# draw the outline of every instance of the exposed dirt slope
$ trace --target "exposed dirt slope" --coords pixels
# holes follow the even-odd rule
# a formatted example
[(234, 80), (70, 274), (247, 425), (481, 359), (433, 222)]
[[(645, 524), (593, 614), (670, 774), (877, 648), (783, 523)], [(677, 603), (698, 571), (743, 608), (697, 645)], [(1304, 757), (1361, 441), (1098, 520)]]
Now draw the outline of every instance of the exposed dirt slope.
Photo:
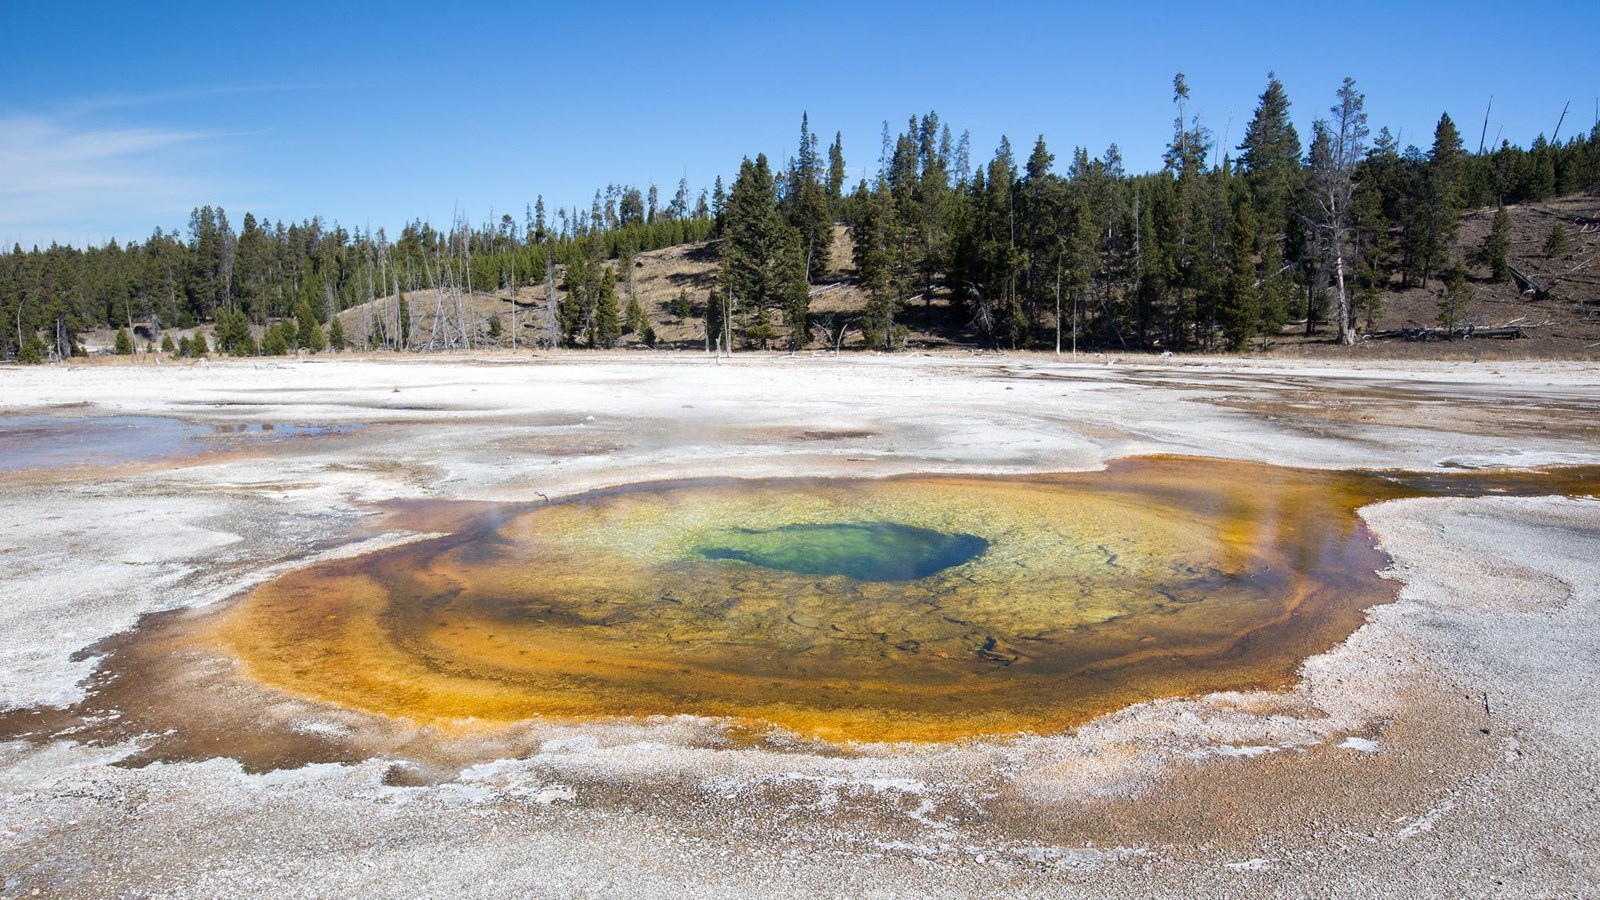
[[(1511, 264), (1553, 290), (1550, 299), (1536, 300), (1522, 295), (1514, 283), (1490, 284), (1488, 267), (1476, 254), (1491, 226), (1494, 208), (1475, 209), (1464, 216), (1455, 253), (1467, 261), (1475, 296), (1465, 310), (1465, 321), (1481, 326), (1517, 323), (1528, 326), (1526, 339), (1443, 343), (1371, 342), (1359, 352), (1383, 356), (1493, 355), (1586, 358), (1600, 353), (1600, 229), (1584, 230), (1577, 218), (1600, 219), (1600, 197), (1570, 197), (1543, 203), (1507, 207), (1513, 222)], [(718, 266), (716, 242), (702, 242), (639, 253), (626, 271), (619, 271), (619, 302), (625, 306), (630, 291), (638, 298), (651, 321), (659, 346), (704, 347), (703, 314)], [(472, 294), (462, 299), (474, 346), (513, 344), (512, 317), (515, 306), (517, 346), (535, 344), (548, 311), (544, 285), (519, 288), (515, 303), (508, 291)], [(813, 288), (812, 310), (820, 331), (816, 346), (824, 346), (823, 333), (846, 328), (844, 346), (860, 346), (861, 336), (850, 323), (861, 316), (867, 297), (857, 284), (849, 229), (838, 225), (832, 250), (833, 270)], [(1373, 330), (1437, 326), (1442, 284), (1436, 279), (1384, 293)], [(931, 297), (915, 296), (902, 315), (912, 347), (976, 346), (972, 335), (949, 327), (949, 299), (940, 292)], [(1260, 349), (1293, 354), (1348, 353), (1346, 348), (1329, 347), (1331, 330), (1321, 325), (1308, 337), (1302, 323), (1260, 343)], [(413, 346), (447, 341), (450, 328), (434, 329), (440, 299), (430, 290), (407, 295), (414, 317)], [(371, 327), (373, 311), (393, 322), (396, 300), (390, 296), (340, 313), (351, 341), (361, 342)], [(1555, 225), (1567, 232), (1568, 249), (1552, 258), (1543, 252), (1546, 238)], [(692, 311), (685, 319), (673, 313), (674, 299), (684, 290), (690, 295)], [(488, 338), (488, 320), (498, 314), (504, 331), (499, 339)], [(442, 301), (452, 323), (458, 317), (453, 296)], [(642, 345), (642, 335), (628, 334), (625, 344)]]

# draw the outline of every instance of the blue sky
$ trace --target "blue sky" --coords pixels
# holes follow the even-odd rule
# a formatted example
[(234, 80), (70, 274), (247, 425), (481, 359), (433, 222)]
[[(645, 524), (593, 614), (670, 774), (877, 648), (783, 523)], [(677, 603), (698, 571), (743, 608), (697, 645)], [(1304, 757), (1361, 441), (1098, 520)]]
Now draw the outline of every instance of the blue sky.
[[(522, 4), (511, 10), (475, 3), (72, 4), (9, 0), (0, 11), (0, 242), (79, 244), (145, 238), (155, 226), (181, 228), (194, 205), (222, 204), (236, 225), (247, 209), (269, 219), (322, 216), (350, 227), (397, 227), (416, 216), (446, 224), (457, 210), (475, 222), (522, 210), (542, 192), (549, 207), (583, 205), (606, 182), (658, 184), (665, 199), (685, 175), (696, 192), (759, 151), (781, 160), (794, 152), (802, 110), (826, 142), (840, 129), (853, 178), (876, 167), (881, 123), (936, 109), (955, 131), (971, 130), (974, 157), (987, 159), (1004, 133), (1023, 158), (1040, 132), (1063, 164), (1076, 144), (1098, 152), (1117, 141), (1131, 170), (1153, 169), (1172, 127), (1172, 73), (1184, 70), (1193, 93), (1189, 110), (1236, 146), (1270, 69), (1285, 82), (1303, 138), (1348, 73), (1366, 94), (1371, 120), (1426, 148), (1439, 113), (1449, 111), (1475, 150), (1487, 100), (1495, 96), (1488, 132), (1524, 145), (1554, 128), (1564, 102), (1572, 101), (1563, 135), (1592, 126), (1600, 76), (1589, 51), (1600, 44), (1600, 3), (1344, 3), (1336, 24), (1358, 30), (1347, 37), (1325, 27), (1325, 4), (1095, 4), (812, 3), (801, 5), (622, 3)], [(1553, 51), (1535, 63), (1529, 47)]]

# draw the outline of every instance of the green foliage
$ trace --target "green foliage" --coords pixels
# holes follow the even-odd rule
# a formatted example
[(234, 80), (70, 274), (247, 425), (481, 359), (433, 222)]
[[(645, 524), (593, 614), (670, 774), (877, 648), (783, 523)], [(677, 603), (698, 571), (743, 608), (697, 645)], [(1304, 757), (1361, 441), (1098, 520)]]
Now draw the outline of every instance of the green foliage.
[(1438, 303), (1438, 322), (1452, 337), (1459, 326), (1474, 295), (1473, 291), (1468, 283), (1466, 268), (1458, 261), (1445, 275), (1446, 285)]
[(328, 347), (331, 351), (338, 352), (343, 351), (348, 343), (340, 317), (336, 315), (330, 318), (328, 329)]
[(295, 343), (298, 348), (314, 353), (322, 351), (326, 346), (325, 336), (309, 301), (303, 300), (296, 311), (296, 334)]
[(1253, 259), (1257, 226), (1251, 202), (1247, 195), (1236, 202), (1230, 234), (1230, 265), (1220, 317), (1228, 350), (1236, 352), (1244, 348), (1249, 340), (1256, 332), (1262, 317), (1256, 270)]
[(247, 318), (242, 311), (224, 311), (218, 313), (214, 330), (214, 336), (218, 352), (238, 357), (254, 355), (259, 352)]
[(645, 332), (651, 327), (648, 318), (636, 295), (630, 293), (625, 309), (623, 329), (625, 334), (633, 334), (643, 339)]
[(206, 357), (211, 349), (204, 333), (198, 330), (196, 330), (189, 340), (189, 350), (187, 355), (197, 358)]
[(172, 340), (170, 334), (163, 334), (161, 339), (160, 348), (161, 352), (165, 353), (172, 354), (177, 352), (177, 348)]
[(1421, 176), (1421, 193), (1415, 214), (1421, 218), (1415, 225), (1416, 242), (1414, 251), (1424, 284), (1434, 272), (1442, 269), (1456, 238), (1462, 206), (1461, 188), (1465, 154), (1460, 136), (1448, 114), (1441, 116), (1435, 131), (1434, 142)]
[(41, 365), (45, 354), (44, 345), (39, 340), (36, 335), (28, 335), (19, 346), (17, 358), (19, 363), (27, 365)]
[[(1317, 321), (1337, 280), (1327, 248), (1333, 246), (1282, 83), (1269, 73), (1233, 162), (1193, 110), (1220, 107), (1181, 77), (1174, 80), (1175, 117), (1160, 172), (1125, 174), (1115, 145), (1096, 158), (1080, 147), (1056, 157), (1039, 138), (1021, 171), (1006, 140), (985, 163), (932, 112), (908, 119), (898, 135), (886, 124), (881, 164), (848, 193), (841, 134), (824, 153), (805, 116), (795, 157), (775, 173), (761, 157), (742, 165), (731, 195), (718, 180), (697, 202), (684, 181), (665, 210), (636, 186), (614, 185), (598, 193), (594, 209), (529, 210), (526, 226), (504, 215), (480, 227), (409, 222), (396, 234), (342, 228), (319, 219), (271, 222), (246, 213), (238, 226), (221, 207), (199, 206), (179, 233), (156, 229), (146, 240), (81, 249), (59, 245), (0, 253), (0, 357), (78, 351), (85, 330), (143, 322), (184, 330), (213, 322), (220, 353), (252, 353), (249, 336), (266, 323), (288, 319), (276, 351), (317, 348), (322, 315), (374, 301), (374, 315), (357, 323), (370, 346), (411, 347), (414, 293), (448, 286), (480, 290), (566, 280), (570, 290), (541, 325), (541, 343), (611, 344), (601, 281), (609, 260), (721, 234), (719, 295), (705, 310), (711, 335), (739, 332), (751, 341), (806, 347), (812, 329), (809, 287), (839, 262), (826, 259), (836, 221), (851, 227), (867, 310), (832, 326), (862, 331), (870, 348), (893, 348), (909, 317), (954, 340), (992, 346), (1036, 346), (1057, 324), (1056, 295), (1076, 314), (1081, 341), (1102, 347), (1160, 349), (1235, 344), (1250, 318), (1238, 305), (1244, 269), (1233, 232), (1242, 194), (1255, 214), (1257, 324), (1270, 333), (1294, 317)], [(1338, 231), (1352, 305), (1370, 321), (1393, 281), (1401, 290), (1435, 279), (1460, 250), (1456, 228), (1463, 210), (1498, 203), (1507, 205), (1600, 188), (1600, 127), (1556, 143), (1541, 136), (1525, 149), (1506, 142), (1482, 154), (1469, 154), (1448, 115), (1421, 151), (1382, 131), (1353, 172), (1354, 192)], [(1471, 255), (1496, 279), (1505, 278), (1509, 253), (1498, 213), (1494, 234)], [(643, 341), (650, 326), (623, 309), (614, 318)], [(679, 322), (696, 314), (686, 292), (670, 304)], [(1326, 155), (1337, 156), (1339, 128), (1329, 125)], [(1564, 234), (1553, 235), (1547, 254), (1562, 256)]]
[(134, 349), (132, 338), (126, 327), (119, 327), (116, 333), (114, 343), (114, 353), (117, 355), (132, 355)]
[(764, 346), (776, 336), (768, 310), (775, 308), (784, 310), (784, 320), (795, 330), (791, 342), (809, 342), (808, 329), (795, 327), (808, 320), (809, 294), (806, 278), (805, 236), (782, 216), (777, 204), (776, 186), (765, 156), (760, 154), (754, 162), (745, 158), (723, 214), (720, 281), (731, 292), (735, 316), (744, 311), (747, 317), (746, 335)]
[(499, 314), (495, 313), (490, 316), (488, 320), (488, 333), (491, 338), (499, 339), (503, 333), (503, 328)]
[(294, 327), (286, 320), (282, 320), (269, 327), (263, 336), (260, 347), (261, 353), (268, 356), (278, 356), (285, 355), (293, 349), (296, 333)]
[(1555, 258), (1565, 253), (1568, 247), (1568, 237), (1566, 231), (1559, 222), (1551, 226), (1543, 245), (1544, 255), (1548, 258)]
[(1501, 205), (1496, 211), (1491, 229), (1486, 236), (1480, 251), (1481, 256), (1490, 269), (1490, 282), (1495, 283), (1502, 283), (1510, 279), (1508, 256), (1511, 244), (1511, 220), (1505, 208)]
[(1290, 102), (1282, 84), (1273, 73), (1268, 73), (1268, 85), (1260, 96), (1254, 115), (1246, 129), (1239, 159), (1257, 216), (1259, 233), (1266, 239), (1281, 243), (1285, 238), (1290, 216), (1296, 209), (1302, 176), (1300, 159), (1301, 147), (1299, 136), (1289, 116)]
[(808, 282), (821, 278), (829, 270), (833, 228), (831, 195), (832, 183), (824, 184), (816, 134), (810, 131), (807, 116), (802, 116), (799, 150), (787, 174), (784, 196), (780, 205), (789, 224), (797, 233), (798, 251), (804, 261), (805, 277)]

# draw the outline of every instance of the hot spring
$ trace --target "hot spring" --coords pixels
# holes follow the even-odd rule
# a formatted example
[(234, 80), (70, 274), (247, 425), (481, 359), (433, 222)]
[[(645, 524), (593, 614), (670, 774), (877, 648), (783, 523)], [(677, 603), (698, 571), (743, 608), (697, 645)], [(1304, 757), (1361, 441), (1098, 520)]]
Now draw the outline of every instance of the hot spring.
[(251, 678), (292, 693), (421, 724), (454, 727), (541, 717), (563, 721), (678, 714), (725, 717), (829, 739), (926, 741), (985, 734), (1062, 730), (1119, 706), (1157, 697), (1288, 685), (1301, 661), (1338, 643), (1361, 623), (1363, 609), (1392, 595), (1376, 572), (1386, 565), (1355, 512), (1363, 502), (1440, 490), (1376, 476), (1180, 458), (1148, 458), (1116, 462), (1107, 471), (1028, 477), (929, 476), (873, 480), (714, 481), (635, 486), (544, 505), (500, 508), (447, 537), (300, 570), (256, 589), (196, 637), (240, 659)]

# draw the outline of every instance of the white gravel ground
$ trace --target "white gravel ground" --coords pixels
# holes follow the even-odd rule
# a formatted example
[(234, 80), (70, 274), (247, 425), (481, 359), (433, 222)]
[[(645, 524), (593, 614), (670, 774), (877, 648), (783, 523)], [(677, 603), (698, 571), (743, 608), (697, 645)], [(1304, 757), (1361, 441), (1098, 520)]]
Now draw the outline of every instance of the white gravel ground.
[[(717, 722), (684, 718), (583, 726), (536, 726), (526, 757), (471, 767), (445, 783), (408, 788), (402, 758), (251, 774), (229, 759), (115, 766), (137, 748), (29, 738), (0, 743), (0, 897), (47, 896), (1018, 896), (1600, 896), (1600, 500), (1500, 497), (1392, 501), (1363, 511), (1391, 558), (1398, 596), (1339, 648), (1308, 661), (1296, 690), (1149, 702), (1068, 733), (936, 746), (740, 748), (720, 742)], [(524, 500), (643, 480), (710, 475), (866, 475), (942, 471), (1020, 472), (1094, 469), (1116, 456), (1166, 451), (1326, 468), (1433, 468), (1599, 462), (1600, 372), (1569, 363), (1421, 363), (1354, 370), (1317, 363), (962, 357), (745, 357), (717, 364), (697, 354), (109, 366), (0, 370), (0, 413), (177, 415), (198, 423), (360, 423), (348, 434), (216, 443), (218, 452), (182, 461), (0, 474), (0, 710), (72, 704), (97, 664), (81, 652), (158, 610), (220, 602), (284, 569), (409, 538), (366, 528), (372, 501), (409, 497)], [(333, 715), (302, 728), (343, 728)]]

